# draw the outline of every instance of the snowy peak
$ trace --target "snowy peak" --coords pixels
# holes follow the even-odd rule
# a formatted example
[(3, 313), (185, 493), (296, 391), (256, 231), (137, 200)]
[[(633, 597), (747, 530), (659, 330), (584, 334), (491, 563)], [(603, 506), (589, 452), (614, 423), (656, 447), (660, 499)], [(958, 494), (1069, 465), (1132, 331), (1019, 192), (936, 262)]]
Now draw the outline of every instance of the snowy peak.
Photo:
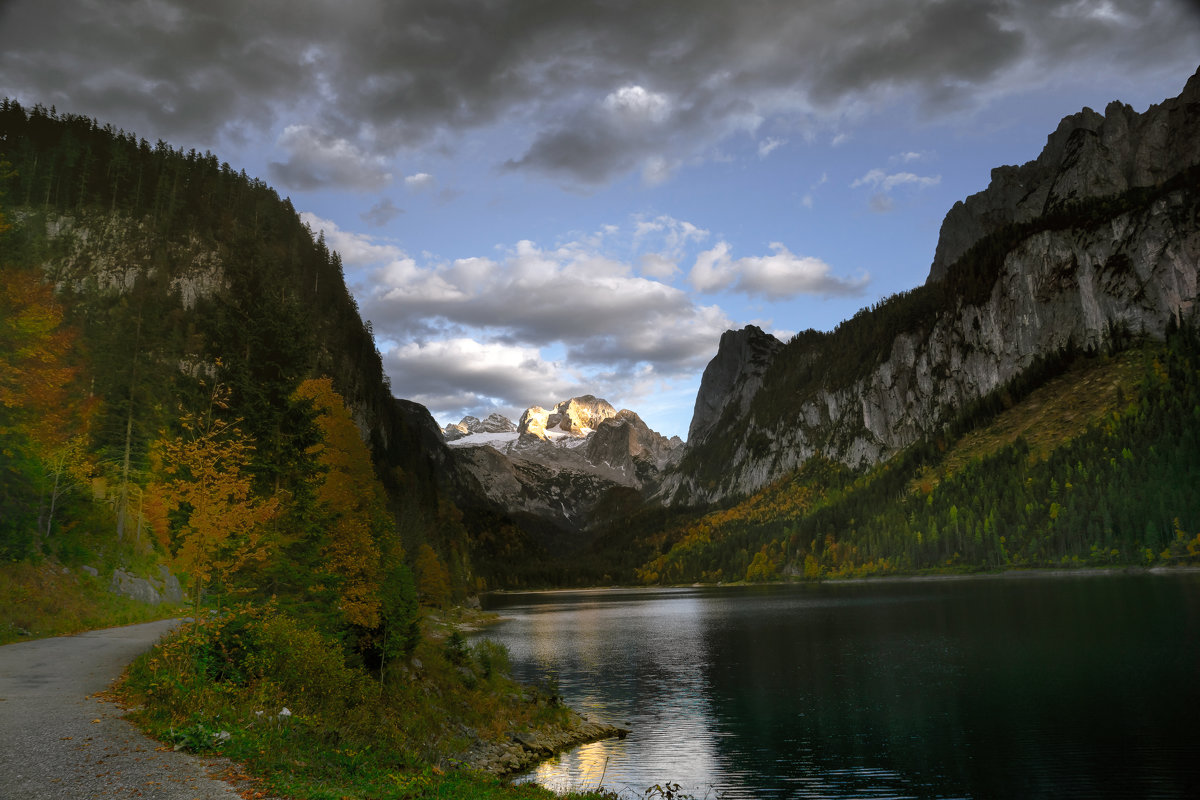
[(516, 425), (506, 417), (498, 413), (493, 413), (482, 421), (473, 416), (465, 416), (458, 424), (449, 424), (442, 429), (443, 434), (447, 442), (455, 441), (476, 434), (499, 434), (512, 433), (517, 430)]
[(682, 453), (683, 443), (678, 437), (668, 439), (651, 430), (634, 411), (618, 410), (607, 401), (588, 394), (559, 402), (551, 409), (535, 406), (528, 408), (512, 431), (497, 433), (474, 432), (470, 417), (457, 426), (447, 426), (447, 441), (453, 448), (463, 484), (507, 511), (534, 515), (569, 530), (581, 530), (603, 517), (596, 514), (614, 490), (633, 490), (645, 495), (656, 487), (660, 472)]
[(522, 437), (531, 436), (543, 440), (557, 438), (564, 434), (579, 438), (586, 438), (605, 420), (617, 416), (617, 411), (609, 402), (589, 394), (562, 401), (548, 411), (539, 406), (530, 407), (523, 415), (517, 430)]

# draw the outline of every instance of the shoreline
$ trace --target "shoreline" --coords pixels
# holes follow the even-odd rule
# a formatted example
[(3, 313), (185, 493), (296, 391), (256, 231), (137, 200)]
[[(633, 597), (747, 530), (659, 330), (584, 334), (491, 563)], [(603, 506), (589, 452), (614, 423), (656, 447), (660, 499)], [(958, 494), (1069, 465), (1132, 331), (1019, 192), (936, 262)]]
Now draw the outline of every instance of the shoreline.
[(458, 760), (467, 768), (505, 778), (529, 771), (544, 761), (582, 745), (611, 738), (623, 739), (631, 733), (631, 729), (584, 717), (573, 709), (568, 709), (568, 717), (565, 725), (555, 725), (527, 731), (513, 733), (507, 742), (478, 742)]
[(752, 583), (742, 581), (714, 583), (699, 582), (661, 585), (614, 585), (561, 588), (519, 589), (499, 589), (482, 592), (482, 596), (542, 595), (610, 592), (614, 593), (680, 589), (711, 588), (734, 588), (766, 586), (855, 585), (874, 583), (912, 583), (969, 580), (1049, 579), (1056, 578), (1143, 575), (1165, 575), (1200, 574), (1200, 565), (1157, 566), (1147, 567), (1120, 565), (1109, 567), (1032, 567), (959, 573), (897, 574), (860, 577), (824, 578), (817, 580), (781, 580)]

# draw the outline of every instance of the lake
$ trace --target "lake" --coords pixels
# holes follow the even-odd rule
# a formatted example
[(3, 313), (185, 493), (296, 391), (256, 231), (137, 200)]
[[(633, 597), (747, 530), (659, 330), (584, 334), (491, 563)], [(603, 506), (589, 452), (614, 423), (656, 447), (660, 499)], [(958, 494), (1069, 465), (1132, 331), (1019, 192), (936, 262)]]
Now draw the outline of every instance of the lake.
[(632, 727), (629, 738), (586, 745), (547, 763), (525, 778), (558, 790), (606, 787), (631, 798), (667, 780), (700, 798), (873, 798), (1200, 797), (1200, 573), (1109, 575), (1083, 573), (1061, 577), (1017, 577), (778, 586), (586, 591), (491, 595), (484, 604), (504, 619), (483, 634), (509, 647), (517, 677), (528, 682), (555, 680), (565, 701), (585, 714)]

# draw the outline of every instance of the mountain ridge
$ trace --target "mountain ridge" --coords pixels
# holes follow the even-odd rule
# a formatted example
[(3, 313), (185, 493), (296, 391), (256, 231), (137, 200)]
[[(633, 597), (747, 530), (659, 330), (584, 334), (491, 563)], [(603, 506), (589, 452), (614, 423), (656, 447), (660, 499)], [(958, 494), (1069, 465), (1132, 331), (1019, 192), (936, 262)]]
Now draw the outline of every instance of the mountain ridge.
[[(941, 269), (938, 257), (927, 284), (863, 310), (829, 334), (803, 331), (756, 368), (762, 379), (732, 389), (725, 371), (705, 372), (695, 405), (705, 412), (678, 465), (664, 477), (657, 499), (668, 506), (724, 503), (769, 485), (820, 453), (855, 468), (877, 464), (936, 431), (963, 408), (1021, 374), (1037, 359), (1066, 347), (1097, 348), (1115, 336), (1134, 334), (1162, 339), (1170, 322), (1196, 318), (1200, 234), (1195, 223), (1199, 200), (1194, 173), (1200, 148), (1200, 71), (1177, 98), (1152, 107), (1140, 117), (1121, 104), (1111, 104), (1112, 122), (1096, 122), (1094, 112), (1069, 117), (1051, 137), (1039, 163), (996, 172), (995, 187), (952, 209), (943, 225), (941, 261), (961, 249), (953, 265)], [(1040, 216), (991, 218), (985, 212), (1011, 196), (1009, 175), (1036, 175), (1043, 182), (1024, 191), (1042, 197)], [(1124, 152), (1138, 153), (1136, 175), (1160, 178), (1153, 186), (1132, 186), (1115, 195), (1094, 195), (1103, 181), (1078, 178), (1121, 171), (1104, 165), (1127, 163)], [(1064, 145), (1110, 131), (1154, 131), (1156, 147)], [(709, 367), (734, 359), (729, 352), (754, 333), (727, 334)], [(1178, 151), (1190, 154), (1181, 166), (1168, 162)], [(1052, 171), (1044, 165), (1056, 158), (1067, 166)], [(1110, 144), (1134, 140), (1107, 132)], [(713, 426), (711, 408), (724, 414)], [(1169, 163), (1148, 163), (1152, 155)]]

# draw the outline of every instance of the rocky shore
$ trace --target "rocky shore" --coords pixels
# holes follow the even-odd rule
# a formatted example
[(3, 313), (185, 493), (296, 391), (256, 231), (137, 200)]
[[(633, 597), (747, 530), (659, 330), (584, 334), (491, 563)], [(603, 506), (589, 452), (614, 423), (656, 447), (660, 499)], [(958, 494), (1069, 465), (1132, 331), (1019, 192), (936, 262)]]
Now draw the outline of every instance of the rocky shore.
[(508, 742), (478, 742), (461, 760), (465, 767), (501, 776), (505, 776), (528, 770), (545, 759), (579, 745), (614, 737), (623, 738), (630, 733), (630, 729), (586, 718), (571, 710), (564, 724), (531, 731), (514, 733)]

